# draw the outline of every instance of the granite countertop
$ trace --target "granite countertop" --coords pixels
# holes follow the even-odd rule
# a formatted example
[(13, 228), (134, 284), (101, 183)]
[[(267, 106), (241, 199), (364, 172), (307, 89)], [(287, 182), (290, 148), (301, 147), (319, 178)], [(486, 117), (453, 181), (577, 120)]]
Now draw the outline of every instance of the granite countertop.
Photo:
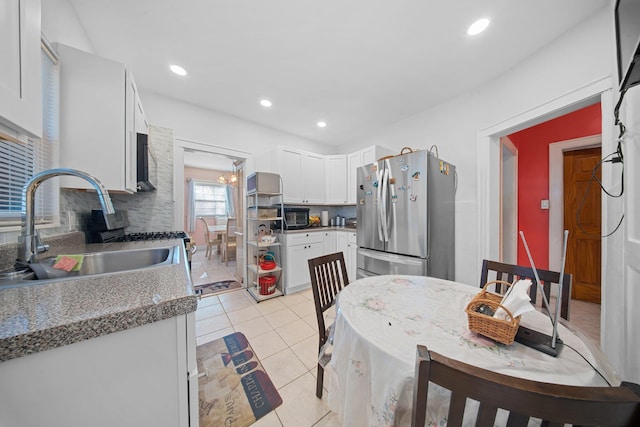
[[(0, 288), (0, 362), (16, 358), (139, 326), (195, 311), (198, 306), (185, 257), (185, 251), (181, 249), (178, 263), (137, 270), (69, 279), (61, 279), (41, 284), (10, 288)], [(100, 251), (172, 246), (177, 245), (184, 247), (181, 239), (153, 241), (78, 245), (71, 250), (67, 248), (68, 255)]]

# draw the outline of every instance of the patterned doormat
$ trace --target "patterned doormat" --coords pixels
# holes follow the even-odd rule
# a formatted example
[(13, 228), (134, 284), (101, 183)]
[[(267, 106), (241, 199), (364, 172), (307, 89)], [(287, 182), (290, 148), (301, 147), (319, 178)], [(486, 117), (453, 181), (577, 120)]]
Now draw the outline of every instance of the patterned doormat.
[(198, 285), (194, 286), (196, 295), (202, 296), (206, 296), (217, 293), (234, 289), (242, 288), (242, 286), (239, 282), (232, 280), (227, 281), (223, 281), (215, 282), (203, 285)]
[(196, 350), (197, 366), (199, 374), (199, 421), (201, 427), (216, 427), (220, 426), (239, 427), (248, 426), (274, 409), (282, 403), (282, 399), (271, 381), (244, 335), (240, 331), (199, 346)]

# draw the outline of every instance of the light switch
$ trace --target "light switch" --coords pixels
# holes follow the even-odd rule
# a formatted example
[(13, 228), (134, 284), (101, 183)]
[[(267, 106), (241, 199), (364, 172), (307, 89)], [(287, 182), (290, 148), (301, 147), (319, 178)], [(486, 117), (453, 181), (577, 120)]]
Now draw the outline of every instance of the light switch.
[(549, 208), (549, 200), (541, 200), (541, 209), (546, 210), (550, 209)]

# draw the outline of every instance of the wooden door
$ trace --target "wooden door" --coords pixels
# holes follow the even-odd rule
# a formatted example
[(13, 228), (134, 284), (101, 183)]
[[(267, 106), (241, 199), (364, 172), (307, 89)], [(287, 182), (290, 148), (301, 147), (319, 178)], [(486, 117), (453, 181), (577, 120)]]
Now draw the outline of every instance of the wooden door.
[[(592, 174), (593, 169), (601, 159), (601, 148), (592, 148), (580, 150), (564, 152), (564, 228), (569, 230), (565, 271), (573, 275), (572, 298), (592, 302), (600, 303), (601, 289), (601, 191), (597, 182), (593, 181)], [(601, 178), (600, 168), (595, 176)]]

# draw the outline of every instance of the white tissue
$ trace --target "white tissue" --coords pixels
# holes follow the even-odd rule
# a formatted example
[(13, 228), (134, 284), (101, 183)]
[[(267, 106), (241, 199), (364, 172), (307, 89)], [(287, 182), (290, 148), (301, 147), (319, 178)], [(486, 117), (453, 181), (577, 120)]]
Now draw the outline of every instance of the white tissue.
[[(501, 305), (507, 309), (512, 313), (514, 318), (534, 309), (533, 305), (530, 302), (530, 298), (528, 294), (528, 291), (532, 283), (530, 279), (522, 279), (524, 280), (519, 280), (508, 289), (501, 302)], [(505, 310), (500, 307), (495, 312), (494, 317), (507, 320), (509, 317)]]

